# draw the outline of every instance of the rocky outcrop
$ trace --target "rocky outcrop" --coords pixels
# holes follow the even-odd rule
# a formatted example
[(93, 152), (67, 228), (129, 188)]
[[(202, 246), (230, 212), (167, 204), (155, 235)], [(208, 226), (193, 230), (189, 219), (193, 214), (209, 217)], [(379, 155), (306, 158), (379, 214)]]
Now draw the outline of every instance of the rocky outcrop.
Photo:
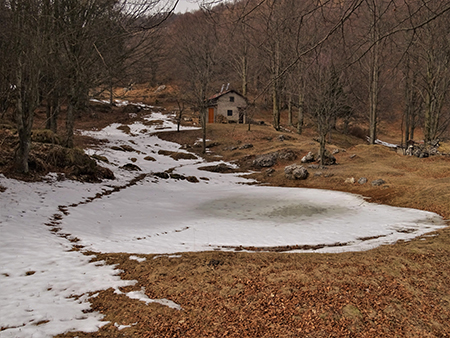
[(292, 180), (303, 180), (308, 178), (309, 174), (306, 168), (301, 165), (297, 164), (293, 164), (288, 166), (284, 168), (285, 176), (285, 177)]
[(314, 161), (315, 159), (314, 153), (310, 152), (308, 152), (308, 154), (304, 156), (301, 160), (301, 163), (309, 163)]
[(283, 161), (293, 161), (297, 158), (297, 154), (292, 150), (288, 149), (284, 149), (282, 150), (265, 154), (257, 156), (253, 162), (253, 166), (257, 168), (271, 167), (275, 165), (276, 164), (278, 160)]
[(276, 164), (278, 157), (278, 152), (274, 152), (270, 153), (257, 156), (253, 162), (253, 166), (256, 167), (270, 167)]

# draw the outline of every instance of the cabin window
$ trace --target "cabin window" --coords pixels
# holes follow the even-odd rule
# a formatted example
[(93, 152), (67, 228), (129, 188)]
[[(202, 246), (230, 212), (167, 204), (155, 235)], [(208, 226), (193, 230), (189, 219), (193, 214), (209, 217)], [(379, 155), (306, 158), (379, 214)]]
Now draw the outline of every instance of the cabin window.
[(235, 97), (234, 96), (230, 96), (230, 102), (235, 102)]
[(233, 116), (233, 111), (231, 110), (227, 110), (227, 116)]

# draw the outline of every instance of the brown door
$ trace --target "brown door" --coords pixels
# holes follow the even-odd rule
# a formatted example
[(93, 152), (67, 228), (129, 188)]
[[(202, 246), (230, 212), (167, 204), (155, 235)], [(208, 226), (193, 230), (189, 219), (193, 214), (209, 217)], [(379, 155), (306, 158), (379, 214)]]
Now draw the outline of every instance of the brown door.
[(209, 108), (208, 115), (208, 123), (214, 123), (214, 108)]

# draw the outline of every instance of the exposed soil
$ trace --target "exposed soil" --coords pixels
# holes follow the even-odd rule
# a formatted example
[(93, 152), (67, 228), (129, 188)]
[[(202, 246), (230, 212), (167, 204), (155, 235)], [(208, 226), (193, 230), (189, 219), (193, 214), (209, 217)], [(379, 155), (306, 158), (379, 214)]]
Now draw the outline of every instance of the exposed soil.
[[(269, 252), (234, 252), (183, 253), (180, 257), (138, 255), (147, 259), (142, 262), (129, 259), (129, 254), (96, 254), (98, 260), (104, 260), (109, 264), (117, 264), (123, 279), (138, 280), (137, 285), (121, 289), (123, 291), (140, 290), (144, 286), (146, 295), (153, 299), (168, 298), (184, 308), (180, 311), (153, 303), (149, 304), (117, 294), (112, 290), (101, 291), (98, 296), (91, 299), (93, 311), (100, 311), (109, 323), (94, 333), (71, 332), (56, 337), (327, 337), (445, 337), (450, 335), (450, 230), (447, 228), (408, 242), (401, 242), (364, 252), (335, 254), (300, 254)], [(403, 156), (383, 146), (369, 146), (357, 137), (333, 133), (329, 150), (340, 150), (335, 156), (338, 164), (324, 168), (308, 169), (310, 173), (308, 180), (298, 181), (286, 180), (283, 170), (286, 165), (300, 162), (300, 158), (310, 151), (316, 152), (318, 147), (313, 129), (308, 127), (302, 137), (291, 131), (276, 132), (269, 126), (252, 125), (250, 131), (243, 125), (208, 125), (208, 138), (213, 146), (207, 154), (201, 154), (201, 148), (194, 145), (200, 136), (200, 131), (162, 132), (159, 137), (179, 143), (198, 155), (214, 161), (219, 154), (225, 161), (235, 161), (243, 170), (254, 169), (252, 163), (257, 155), (282, 150), (292, 150), (298, 157), (294, 160), (278, 160), (270, 173), (264, 167), (249, 176), (270, 185), (338, 190), (361, 194), (376, 202), (437, 212), (445, 218), (450, 218), (450, 157), (436, 156), (425, 159)], [(140, 118), (144, 112), (131, 115), (118, 108), (87, 114), (77, 121), (77, 128), (100, 128), (112, 122), (127, 123), (131, 117)], [(0, 129), (0, 155), (11, 154), (11, 149), (4, 149), (11, 129)], [(367, 177), (368, 184), (344, 183), (346, 178)], [(386, 141), (395, 142), (395, 130), (384, 126)], [(93, 144), (93, 139), (77, 137), (76, 142), (79, 147)], [(387, 182), (381, 186), (372, 186), (369, 182), (381, 178)], [(5, 160), (0, 169), (4, 172), (8, 167)], [(131, 325), (120, 330), (117, 325)], [(251, 143), (254, 147), (241, 147)], [(444, 142), (442, 149), (449, 147)]]

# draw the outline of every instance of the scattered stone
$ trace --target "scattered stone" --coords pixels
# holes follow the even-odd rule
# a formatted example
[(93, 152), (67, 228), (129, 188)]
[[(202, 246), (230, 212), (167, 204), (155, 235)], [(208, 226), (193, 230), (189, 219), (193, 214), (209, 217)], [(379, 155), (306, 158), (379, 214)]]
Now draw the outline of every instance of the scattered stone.
[(313, 162), (315, 159), (314, 153), (310, 152), (308, 152), (308, 154), (304, 156), (301, 160), (301, 163), (306, 163)]
[[(323, 165), (334, 165), (336, 162), (336, 158), (327, 150), (325, 150), (324, 154), (324, 158)], [(321, 160), (320, 156), (319, 158), (318, 156), (317, 162), (320, 162)]]
[(319, 177), (323, 175), (323, 173), (321, 172), (315, 172), (314, 175), (315, 177)]
[(272, 174), (276, 171), (274, 170), (276, 169), (270, 168), (266, 170), (265, 173), (266, 176), (272, 176)]
[(372, 186), (380, 186), (386, 183), (383, 179), (378, 179), (376, 180), (375, 180), (371, 182)]
[(128, 163), (124, 165), (119, 168), (130, 171), (141, 171), (143, 170), (136, 165), (132, 163)]
[(278, 158), (279, 160), (288, 161), (293, 161), (298, 158), (295, 152), (289, 149), (284, 149), (278, 152)]
[(247, 143), (239, 147), (239, 149), (248, 149), (253, 147), (253, 144), (249, 143)]
[(270, 153), (257, 156), (253, 162), (253, 166), (258, 167), (270, 167), (276, 164), (278, 157), (278, 152), (274, 152)]
[(286, 166), (284, 170), (286, 178), (294, 180), (302, 180), (307, 179), (307, 178), (309, 174), (306, 168), (301, 165), (295, 164), (291, 164), (293, 165)]
[(362, 185), (362, 184), (366, 184), (368, 180), (366, 177), (361, 177), (358, 181), (358, 183)]
[(278, 138), (279, 141), (283, 142), (285, 140), (285, 136), (283, 135), (279, 135)]
[(209, 148), (211, 148), (219, 146), (221, 144), (218, 142), (209, 142), (211, 143), (207, 143), (206, 147)]
[(349, 156), (350, 159), (354, 159), (357, 155), (355, 154), (351, 154), (353, 155)]
[(355, 183), (355, 179), (352, 177), (350, 178), (345, 179), (344, 183), (348, 183), (353, 184)]
[(335, 175), (332, 173), (327, 173), (329, 174), (325, 174), (324, 177), (329, 178), (329, 177), (333, 177)]
[(158, 86), (156, 90), (153, 92), (157, 93), (166, 89), (166, 86), (165, 85), (162, 85)]

